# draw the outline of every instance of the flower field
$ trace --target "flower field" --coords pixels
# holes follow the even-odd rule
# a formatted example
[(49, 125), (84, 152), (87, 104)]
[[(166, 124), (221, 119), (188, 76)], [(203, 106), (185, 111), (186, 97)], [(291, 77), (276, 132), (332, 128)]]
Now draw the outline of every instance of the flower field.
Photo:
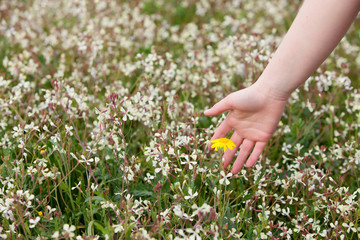
[(360, 239), (360, 18), (356, 21), (334, 52), (306, 82), (291, 95), (277, 129), (258, 161), (252, 168), (243, 168), (239, 174), (233, 175), (222, 164), (222, 152), (208, 149), (209, 140), (225, 116), (207, 117), (202, 113), (230, 93), (250, 86), (260, 76), (290, 25), (301, 5), (301, 1), (271, 0), (62, 0), (0, 0), (0, 239), (281, 239)]

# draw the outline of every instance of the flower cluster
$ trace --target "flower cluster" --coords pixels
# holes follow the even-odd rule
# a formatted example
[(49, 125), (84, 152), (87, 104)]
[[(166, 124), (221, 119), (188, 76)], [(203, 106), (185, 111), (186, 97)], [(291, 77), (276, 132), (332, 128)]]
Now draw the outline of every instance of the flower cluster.
[[(207, 118), (201, 113), (229, 93), (251, 85), (266, 66), (300, 5), (300, 1), (272, 0), (207, 0), (195, 1), (141, 0), (137, 1), (85, 0), (56, 1), (52, 0), (0, 1), (0, 238), (5, 239), (196, 239), (349, 239), (360, 237), (357, 211), (359, 204), (358, 172), (360, 168), (359, 136), (360, 104), (359, 80), (360, 62), (358, 33), (352, 28), (335, 51), (306, 83), (292, 94), (278, 128), (258, 163), (234, 176), (221, 166), (221, 151), (208, 151), (208, 143), (217, 126), (226, 116)], [(230, 140), (218, 139), (212, 144), (215, 149), (231, 150), (235, 146)]]

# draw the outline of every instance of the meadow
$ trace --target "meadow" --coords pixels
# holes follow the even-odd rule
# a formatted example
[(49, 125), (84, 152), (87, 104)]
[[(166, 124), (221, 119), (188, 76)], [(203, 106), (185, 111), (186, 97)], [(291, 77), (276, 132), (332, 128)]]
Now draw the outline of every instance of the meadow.
[(224, 97), (255, 82), (271, 58), (301, 5), (301, 1), (271, 0), (63, 0), (2, 0), (0, 4), (0, 239), (7, 239), (229, 239), (358, 239), (360, 235), (359, 183), (360, 177), (360, 91), (360, 18), (356, 20), (346, 36), (332, 54), (304, 84), (291, 95), (278, 128), (254, 167), (244, 168), (234, 177), (222, 165), (222, 153), (206, 148), (212, 135), (225, 116), (207, 117), (202, 113)]

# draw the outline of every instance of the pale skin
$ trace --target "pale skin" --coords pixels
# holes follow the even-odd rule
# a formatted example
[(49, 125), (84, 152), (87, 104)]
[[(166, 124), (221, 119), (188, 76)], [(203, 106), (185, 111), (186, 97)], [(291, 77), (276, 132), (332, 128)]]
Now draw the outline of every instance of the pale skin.
[(250, 167), (255, 164), (278, 125), (288, 98), (294, 90), (302, 84), (310, 76), (331, 53), (345, 34), (360, 10), (360, 0), (305, 0), (289, 30), (267, 66), (255, 84), (245, 89), (234, 92), (217, 103), (210, 109), (204, 112), (205, 116), (215, 116), (229, 110), (228, 115), (216, 130), (211, 140), (224, 137), (234, 129), (231, 139), (237, 146), (232, 150), (227, 150), (223, 155), (225, 168), (231, 163), (237, 151), (239, 150), (231, 172), (236, 175), (246, 162), (246, 167)]

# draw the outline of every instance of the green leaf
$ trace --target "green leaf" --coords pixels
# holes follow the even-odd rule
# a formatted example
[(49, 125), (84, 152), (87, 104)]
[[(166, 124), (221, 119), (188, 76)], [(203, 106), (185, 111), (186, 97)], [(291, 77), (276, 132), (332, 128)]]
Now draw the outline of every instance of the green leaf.
[(110, 232), (103, 227), (98, 221), (94, 221), (94, 224), (97, 229), (99, 229), (105, 236), (105, 234), (110, 235)]
[[(91, 197), (91, 201), (100, 201), (98, 202), (103, 201), (108, 201), (104, 198), (99, 196), (93, 196), (95, 197)], [(84, 201), (87, 202), (89, 201), (89, 198), (88, 198)]]
[(62, 190), (66, 192), (68, 191), (68, 186), (63, 182), (61, 182), (60, 185), (59, 185)]
[(113, 154), (112, 150), (107, 146), (105, 146), (105, 149), (108, 155), (113, 158), (114, 157)]
[(92, 226), (94, 222), (94, 220), (93, 220), (89, 222), (87, 230), (88, 234), (88, 235), (92, 235)]
[(135, 196), (136, 197), (153, 197), (153, 192), (145, 189), (135, 189), (131, 191), (131, 194)]
[[(134, 185), (132, 190), (130, 190), (130, 193), (136, 197), (153, 197), (153, 195), (152, 186), (151, 186), (147, 184), (142, 183), (138, 183)], [(164, 185), (162, 191), (165, 192), (169, 192), (165, 190), (164, 189)]]
[(196, 177), (195, 181), (194, 186), (196, 190), (200, 189), (200, 188), (202, 184), (201, 176), (199, 173)]
[(1, 151), (3, 152), (3, 156), (6, 156), (6, 158), (3, 159), (7, 159), (7, 156), (9, 156), (11, 153), (10, 149), (6, 148), (5, 148)]

